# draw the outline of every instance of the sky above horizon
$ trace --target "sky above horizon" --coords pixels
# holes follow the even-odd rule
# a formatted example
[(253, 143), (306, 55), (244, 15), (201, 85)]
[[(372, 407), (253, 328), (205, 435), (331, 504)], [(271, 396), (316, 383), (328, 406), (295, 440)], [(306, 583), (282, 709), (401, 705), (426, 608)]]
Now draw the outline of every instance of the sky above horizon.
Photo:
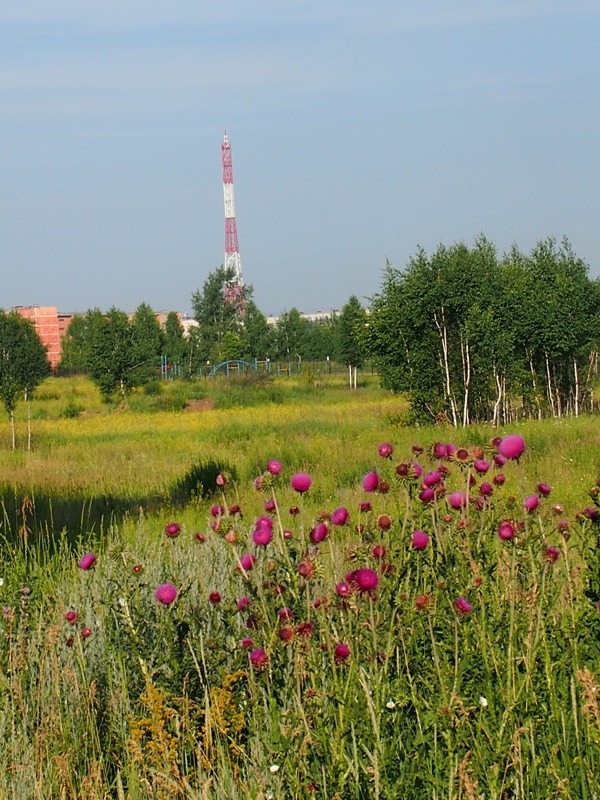
[(364, 302), (380, 290), (386, 260), (401, 269), (421, 246), (432, 253), (438, 245), (462, 241), (470, 246), (481, 232), (503, 253), (514, 243), (526, 253), (545, 237), (568, 238), (576, 254), (589, 264), (591, 277), (600, 275), (599, 170), (600, 114), (600, 5), (594, 0), (423, 0), (418, 4), (404, 0), (222, 0), (218, 4), (194, 0), (2, 0), (0, 16), (0, 309), (21, 305), (56, 305), (62, 313), (115, 306), (130, 312), (144, 301), (157, 310), (190, 311), (192, 294), (225, 259), (221, 147), (226, 130), (232, 147), (237, 228), (244, 280), (253, 286), (256, 305), (269, 316), (295, 307), (304, 312), (339, 310), (352, 294)]

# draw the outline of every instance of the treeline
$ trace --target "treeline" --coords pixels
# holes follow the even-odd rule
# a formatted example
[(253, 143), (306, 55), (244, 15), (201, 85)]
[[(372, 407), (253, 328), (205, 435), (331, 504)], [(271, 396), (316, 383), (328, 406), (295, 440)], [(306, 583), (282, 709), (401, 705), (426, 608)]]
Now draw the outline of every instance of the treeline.
[(598, 352), (600, 341), (600, 281), (590, 279), (588, 265), (575, 255), (567, 239), (558, 244), (552, 237), (539, 242), (527, 256), (515, 247), (499, 258), (495, 247), (482, 235), (470, 249), (463, 243), (440, 247), (430, 256), (420, 249), (403, 271), (386, 266), (381, 291), (372, 299), (366, 343), (370, 356), (376, 359), (385, 387), (409, 395), (416, 420), (429, 421), (444, 419), (456, 425), (487, 421), (506, 423), (520, 417), (559, 416), (593, 410), (593, 386), (598, 374)]
[(252, 298), (253, 288), (247, 285), (243, 288), (242, 306), (226, 302), (226, 288), (234, 275), (221, 267), (208, 276), (202, 290), (192, 294), (192, 305), (197, 326), (190, 331), (191, 346), (196, 350), (199, 362), (217, 363), (225, 360), (241, 358), (249, 360), (268, 358), (273, 361), (293, 361), (297, 359), (311, 361), (324, 361), (328, 358), (336, 362), (360, 366), (364, 358), (364, 342), (357, 343), (355, 333), (357, 325), (364, 328), (366, 313), (357, 298), (352, 297), (339, 314), (332, 314), (324, 319), (316, 321), (307, 320), (295, 307), (282, 313), (274, 324), (269, 324), (266, 317), (258, 308)]
[(598, 378), (598, 353), (600, 342), (600, 281), (590, 279), (588, 265), (575, 255), (568, 241), (542, 240), (526, 255), (515, 246), (500, 258), (494, 245), (481, 235), (470, 248), (463, 243), (441, 245), (430, 256), (421, 248), (402, 270), (386, 265), (381, 288), (365, 310), (358, 299), (352, 296), (339, 312), (317, 322), (308, 321), (293, 307), (271, 325), (252, 299), (252, 286), (245, 286), (236, 303), (227, 301), (232, 276), (222, 266), (209, 275), (202, 288), (191, 296), (196, 325), (185, 334), (177, 313), (171, 312), (163, 329), (151, 308), (143, 303), (131, 318), (115, 307), (105, 314), (96, 309), (72, 321), (63, 344), (62, 369), (87, 371), (106, 396), (144, 384), (168, 365), (171, 374), (190, 378), (230, 359), (285, 361), (330, 361), (359, 368), (369, 359), (376, 367), (386, 388), (408, 394), (415, 422), (447, 421), (456, 426), (488, 421), (500, 425), (522, 417), (560, 416), (594, 410), (594, 385)]
[(207, 373), (216, 364), (233, 359), (299, 362), (329, 360), (361, 367), (364, 357), (364, 343), (356, 336), (365, 328), (366, 314), (357, 298), (351, 298), (341, 312), (319, 321), (306, 320), (295, 307), (282, 314), (274, 324), (269, 324), (252, 299), (252, 286), (243, 288), (242, 309), (227, 301), (226, 288), (231, 277), (222, 267), (209, 275), (202, 290), (192, 296), (195, 324), (185, 332), (178, 314), (170, 311), (162, 328), (149, 304), (141, 304), (132, 316), (114, 307), (105, 313), (96, 308), (74, 317), (63, 340), (59, 372), (84, 372), (90, 375), (106, 399), (115, 394), (126, 395), (128, 391), (164, 374), (174, 377), (189, 378)]

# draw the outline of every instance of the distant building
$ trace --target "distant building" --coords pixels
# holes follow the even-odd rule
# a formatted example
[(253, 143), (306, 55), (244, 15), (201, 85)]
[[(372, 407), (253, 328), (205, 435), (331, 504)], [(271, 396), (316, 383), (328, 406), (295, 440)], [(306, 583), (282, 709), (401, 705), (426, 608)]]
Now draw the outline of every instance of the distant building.
[(32, 322), (41, 341), (47, 349), (48, 358), (52, 368), (54, 369), (60, 361), (61, 355), (61, 336), (60, 329), (64, 327), (67, 315), (60, 315), (61, 322), (59, 327), (59, 316), (57, 307), (31, 306), (27, 307), (19, 306), (14, 309), (24, 318)]
[[(300, 313), (300, 317), (312, 323), (316, 322), (318, 323), (327, 321), (333, 317), (335, 317), (339, 314), (339, 310), (333, 310), (326, 312), (320, 311), (308, 313), (298, 312)], [(274, 325), (279, 321), (281, 315), (271, 315), (266, 317), (267, 324)]]
[[(62, 351), (62, 340), (75, 314), (71, 313), (59, 313), (56, 307), (30, 306), (17, 306), (13, 310), (32, 322), (40, 339), (47, 349), (48, 358), (53, 370), (60, 363)], [(170, 312), (160, 311), (155, 313), (158, 320), (163, 328)], [(179, 319), (183, 316), (177, 311)], [(133, 313), (128, 315), (131, 320)]]

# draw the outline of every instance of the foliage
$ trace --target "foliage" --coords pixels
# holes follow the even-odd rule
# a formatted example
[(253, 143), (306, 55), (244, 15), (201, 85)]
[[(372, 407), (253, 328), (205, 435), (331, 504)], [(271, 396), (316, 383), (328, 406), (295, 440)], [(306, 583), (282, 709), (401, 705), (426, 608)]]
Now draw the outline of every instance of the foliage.
[(258, 308), (253, 300), (248, 299), (246, 306), (246, 312), (243, 321), (243, 358), (248, 359), (260, 358), (258, 359), (273, 358), (275, 354), (274, 347), (274, 335), (272, 327), (269, 325), (265, 316)]
[(365, 332), (368, 320), (367, 315), (356, 296), (351, 296), (342, 309), (337, 322), (338, 342), (338, 347), (335, 354), (338, 361), (348, 366), (362, 368), (365, 360)]
[(168, 363), (175, 372), (184, 369), (188, 356), (188, 341), (185, 336), (184, 329), (177, 312), (172, 311), (167, 314), (164, 330), (164, 353)]
[(160, 359), (163, 347), (163, 336), (160, 326), (152, 309), (146, 304), (140, 304), (131, 321), (126, 313), (114, 307), (104, 314), (98, 309), (89, 310), (86, 315), (85, 360), (90, 376), (99, 389), (104, 399), (108, 400), (117, 391), (123, 399), (132, 388), (141, 386), (154, 378), (160, 370)]
[(59, 366), (61, 371), (72, 372), (84, 372), (87, 368), (86, 349), (88, 328), (86, 317), (81, 314), (74, 314), (71, 320), (61, 343), (61, 358)]
[(135, 386), (141, 386), (155, 378), (160, 371), (160, 361), (164, 348), (164, 334), (154, 312), (148, 304), (142, 303), (136, 310), (131, 321), (132, 347), (131, 360), (132, 358), (130, 385)]
[[(209, 274), (203, 285), (202, 291), (198, 290), (192, 294), (192, 306), (198, 326), (199, 361), (209, 361), (213, 363), (230, 358), (241, 357), (243, 350), (241, 339), (243, 324), (239, 304), (226, 301), (226, 287), (230, 285), (235, 276), (233, 269), (221, 266)], [(247, 285), (242, 291), (245, 304), (252, 298), (252, 287)], [(237, 344), (233, 345), (234, 340)]]
[[(313, 480), (306, 492), (290, 487), (296, 447), (283, 459), (284, 443), (258, 435), (245, 456), (255, 467), (248, 480), (234, 481), (226, 464), (216, 462), (203, 473), (213, 489), (205, 502), (154, 516), (141, 515), (109, 531), (89, 569), (77, 565), (90, 543), (81, 541), (74, 555), (60, 536), (54, 554), (5, 541), (2, 557), (0, 669), (2, 676), (0, 791), (1, 796), (197, 798), (398, 798), (594, 798), (600, 754), (600, 712), (597, 695), (600, 625), (597, 567), (598, 484), (579, 502), (592, 504), (568, 518), (560, 508), (564, 487), (538, 483), (549, 475), (537, 471), (545, 449), (560, 462), (560, 442), (549, 426), (530, 426), (524, 456), (501, 464), (497, 444), (472, 431), (483, 443), (448, 448), (437, 429), (411, 448), (389, 443), (354, 452), (356, 479), (330, 487), (324, 477), (328, 459), (303, 463)], [(424, 476), (438, 472), (432, 496), (421, 497)], [(171, 602), (158, 600), (157, 587), (171, 585), (177, 594)], [(499, 538), (501, 523), (512, 525), (511, 538)], [(379, 478), (368, 485), (361, 480), (366, 470)], [(339, 476), (347, 465), (335, 458), (334, 473)]]
[(552, 238), (539, 242), (528, 257), (514, 247), (500, 261), (492, 244), (481, 235), (470, 250), (462, 242), (448, 247), (441, 244), (429, 258), (421, 248), (402, 272), (386, 265), (382, 288), (372, 301), (367, 340), (369, 352), (381, 369), (384, 386), (408, 393), (417, 421), (449, 420), (454, 426), (479, 421), (506, 422), (524, 413), (533, 416), (575, 414), (592, 407), (592, 384), (598, 367), (599, 283), (588, 279), (588, 266), (575, 255), (566, 239), (558, 247)]
[(14, 421), (14, 411), (20, 394), (29, 402), (37, 386), (49, 375), (51, 370), (46, 350), (31, 322), (16, 312), (5, 313), (0, 311), (0, 397), (11, 421), (12, 437), (12, 449), (16, 443)]
[(236, 475), (230, 464), (210, 459), (210, 460), (192, 465), (183, 476), (177, 479), (169, 491), (169, 502), (178, 505), (185, 505), (191, 502), (196, 502), (201, 499), (209, 498), (220, 490), (217, 484), (218, 475), (224, 475), (230, 479)]

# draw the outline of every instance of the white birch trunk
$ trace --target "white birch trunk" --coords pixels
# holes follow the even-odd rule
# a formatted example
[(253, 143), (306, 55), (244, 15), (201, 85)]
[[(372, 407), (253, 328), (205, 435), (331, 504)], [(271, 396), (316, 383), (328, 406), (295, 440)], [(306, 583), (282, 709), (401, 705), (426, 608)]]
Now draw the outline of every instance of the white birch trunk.
[(462, 421), (463, 427), (467, 426), (470, 422), (468, 405), (471, 374), (470, 353), (468, 341), (464, 342), (461, 335), (461, 351), (463, 367), (463, 377), (464, 389), (463, 410)]
[(449, 367), (448, 350), (448, 341), (447, 328), (445, 324), (445, 317), (444, 308), (442, 308), (442, 312), (443, 328), (440, 324), (437, 317), (437, 313), (434, 313), (434, 320), (440, 336), (442, 349), (444, 371), (445, 373), (445, 393), (451, 408), (453, 424), (454, 428), (458, 426), (458, 417), (456, 403), (451, 391), (451, 383)]
[(500, 407), (502, 399), (502, 383), (499, 375), (494, 364), (493, 369), (493, 374), (496, 385), (497, 391), (497, 395), (494, 403), (493, 412), (493, 419), (492, 421), (493, 427), (497, 427), (499, 423), (499, 419)]
[(576, 357), (573, 360), (575, 383), (574, 406), (574, 413), (575, 417), (579, 417), (579, 380), (578, 367)]
[(549, 357), (547, 352), (545, 352), (546, 377), (547, 379), (547, 394), (548, 400), (550, 404), (552, 412), (552, 416), (556, 416), (555, 405), (552, 383), (551, 378), (549, 361)]

